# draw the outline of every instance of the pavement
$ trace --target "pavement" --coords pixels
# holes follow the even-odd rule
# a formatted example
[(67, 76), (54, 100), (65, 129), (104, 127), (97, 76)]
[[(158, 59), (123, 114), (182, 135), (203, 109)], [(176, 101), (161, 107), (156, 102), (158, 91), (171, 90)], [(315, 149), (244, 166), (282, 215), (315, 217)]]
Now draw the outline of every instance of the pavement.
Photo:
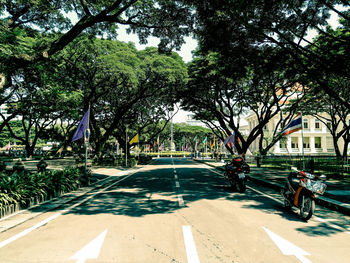
[[(0, 233), (12, 228), (28, 220), (38, 216), (46, 212), (52, 211), (61, 207), (93, 191), (95, 187), (100, 187), (110, 179), (123, 176), (127, 174), (132, 173), (136, 171), (143, 166), (137, 166), (133, 168), (115, 168), (95, 167), (91, 168), (92, 175), (91, 185), (86, 187), (82, 187), (74, 191), (68, 192), (51, 199), (41, 202), (26, 209), (17, 209), (17, 207), (15, 211), (8, 211), (2, 217), (0, 214)], [(72, 164), (70, 161), (60, 160), (60, 164)], [(57, 162), (55, 165), (49, 168), (53, 169), (57, 166)], [(25, 162), (26, 169), (28, 163)], [(61, 166), (60, 169), (65, 168)]]
[[(340, 212), (347, 215), (350, 215), (350, 178), (345, 177), (340, 179), (330, 178), (326, 180), (327, 187), (326, 191), (323, 196), (319, 195), (317, 196), (316, 203), (323, 206)], [(284, 186), (286, 179), (290, 172), (289, 170), (279, 170), (268, 168), (260, 168), (251, 166), (251, 171), (249, 175), (248, 174), (248, 179), (254, 182), (265, 185), (280, 191)], [(215, 160), (209, 159), (198, 159), (196, 160), (221, 171), (224, 170), (222, 162), (215, 162)]]

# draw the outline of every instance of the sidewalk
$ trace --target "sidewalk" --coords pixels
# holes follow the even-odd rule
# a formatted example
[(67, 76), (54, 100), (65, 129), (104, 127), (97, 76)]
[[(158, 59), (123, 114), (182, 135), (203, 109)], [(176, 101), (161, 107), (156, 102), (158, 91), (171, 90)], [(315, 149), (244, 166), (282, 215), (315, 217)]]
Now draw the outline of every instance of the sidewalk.
[[(345, 214), (350, 215), (350, 178), (345, 178), (340, 180), (330, 179), (326, 181), (327, 187), (326, 191), (323, 196), (319, 195), (316, 202), (323, 206), (340, 212)], [(284, 170), (279, 170), (264, 168), (251, 167), (251, 171), (248, 178), (252, 181), (268, 186), (275, 189), (279, 192), (283, 188), (286, 179), (290, 171)], [(215, 162), (215, 160), (204, 160), (196, 160), (219, 170), (223, 170), (223, 163), (219, 162)]]
[(0, 219), (0, 233), (3, 232), (28, 220), (38, 216), (46, 212), (52, 211), (61, 207), (85, 195), (89, 192), (93, 191), (95, 187), (103, 186), (104, 183), (108, 182), (111, 178), (124, 176), (125, 174), (130, 173), (140, 168), (139, 166), (130, 169), (116, 168), (104, 168), (94, 167), (92, 170), (92, 184), (86, 187), (82, 187), (74, 191), (66, 193), (56, 197), (30, 207), (26, 209), (19, 210), (13, 213), (11, 213), (1, 218)]

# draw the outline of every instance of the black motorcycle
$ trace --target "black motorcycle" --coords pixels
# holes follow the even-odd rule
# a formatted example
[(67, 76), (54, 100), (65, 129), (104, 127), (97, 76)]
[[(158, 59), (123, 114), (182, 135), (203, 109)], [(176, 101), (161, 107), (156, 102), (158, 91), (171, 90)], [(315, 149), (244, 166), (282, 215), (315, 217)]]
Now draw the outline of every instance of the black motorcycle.
[(235, 190), (237, 189), (239, 192), (244, 193), (246, 189), (246, 184), (247, 178), (246, 173), (247, 175), (250, 171), (250, 167), (249, 166), (242, 157), (235, 157), (237, 158), (233, 158), (231, 162), (225, 164), (224, 169), (225, 169), (224, 173), (224, 177), (228, 180), (232, 188)]

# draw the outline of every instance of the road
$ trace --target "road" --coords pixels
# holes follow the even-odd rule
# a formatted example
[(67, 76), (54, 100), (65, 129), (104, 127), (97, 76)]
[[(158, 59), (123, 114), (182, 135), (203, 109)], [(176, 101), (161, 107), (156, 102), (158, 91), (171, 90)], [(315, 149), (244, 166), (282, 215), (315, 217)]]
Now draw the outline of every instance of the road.
[(300, 262), (304, 263), (313, 262), (350, 262), (350, 242), (349, 217), (323, 209), (317, 210), (315, 217), (307, 222), (300, 220), (297, 212), (284, 210), (279, 196), (276, 192), (248, 182), (248, 190), (244, 194), (232, 191), (220, 173), (204, 165), (188, 159), (155, 159), (150, 165), (121, 177), (112, 177), (108, 184), (101, 186), (88, 194), (53, 211), (43, 213), (0, 234), (0, 262), (77, 262), (81, 263), (106, 262), (140, 263), (177, 262), (236, 262)]

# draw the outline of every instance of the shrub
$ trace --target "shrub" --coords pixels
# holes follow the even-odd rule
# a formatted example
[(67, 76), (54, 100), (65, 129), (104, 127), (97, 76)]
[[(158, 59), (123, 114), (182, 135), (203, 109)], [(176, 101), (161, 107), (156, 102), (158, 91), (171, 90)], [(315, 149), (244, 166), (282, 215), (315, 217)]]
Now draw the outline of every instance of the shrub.
[(0, 175), (0, 209), (6, 205), (13, 204), (17, 202), (23, 205), (28, 205), (31, 198), (38, 197), (43, 199), (47, 196), (54, 196), (61, 193), (78, 189), (81, 186), (87, 186), (90, 182), (91, 172), (89, 169), (85, 175), (84, 171), (84, 167), (80, 168), (67, 168), (61, 171), (50, 171), (31, 174), (24, 171), (16, 172), (11, 175), (10, 176), (2, 173)]
[(137, 160), (134, 158), (129, 158), (128, 161), (128, 165), (129, 167), (133, 167), (137, 165)]

